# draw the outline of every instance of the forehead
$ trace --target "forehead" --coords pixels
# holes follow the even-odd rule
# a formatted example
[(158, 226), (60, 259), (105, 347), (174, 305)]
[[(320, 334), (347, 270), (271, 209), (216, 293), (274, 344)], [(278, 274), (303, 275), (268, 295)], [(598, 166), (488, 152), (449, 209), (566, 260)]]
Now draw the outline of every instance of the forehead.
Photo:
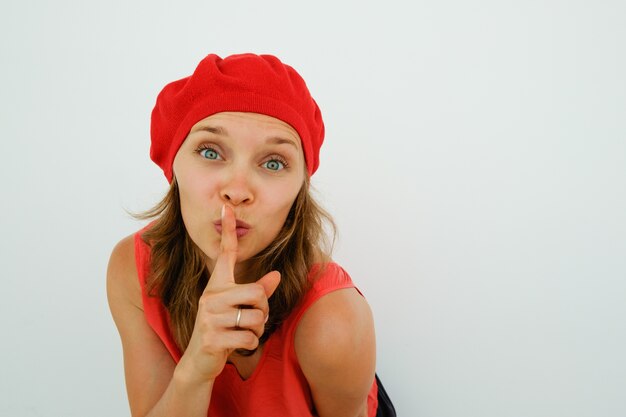
[(243, 133), (251, 133), (265, 137), (274, 136), (278, 138), (291, 139), (299, 149), (301, 144), (300, 138), (296, 130), (289, 124), (279, 119), (264, 114), (243, 112), (220, 112), (207, 117), (196, 123), (190, 130), (190, 134), (199, 131), (208, 130), (214, 133), (224, 135)]

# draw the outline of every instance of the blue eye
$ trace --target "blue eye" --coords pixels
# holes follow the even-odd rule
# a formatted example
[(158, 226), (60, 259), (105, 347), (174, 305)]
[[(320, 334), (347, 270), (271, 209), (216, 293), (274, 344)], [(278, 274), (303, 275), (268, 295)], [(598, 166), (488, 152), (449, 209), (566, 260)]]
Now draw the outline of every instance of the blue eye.
[(270, 170), (275, 171), (280, 171), (278, 170), (284, 169), (285, 165), (284, 163), (275, 159), (273, 159), (264, 163), (263, 166)]
[(219, 159), (219, 155), (218, 152), (211, 148), (205, 148), (207, 149), (203, 149), (199, 152), (201, 156), (207, 159), (211, 160), (215, 160)]

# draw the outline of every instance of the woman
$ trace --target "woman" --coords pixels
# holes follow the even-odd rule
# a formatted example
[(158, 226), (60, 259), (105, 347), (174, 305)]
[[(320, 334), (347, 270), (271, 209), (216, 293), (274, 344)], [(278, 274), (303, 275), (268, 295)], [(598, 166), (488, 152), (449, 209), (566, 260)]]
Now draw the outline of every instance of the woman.
[(324, 241), (323, 222), (330, 219), (309, 196), (309, 177), (316, 171), (324, 132), (322, 116), (300, 75), (273, 56), (245, 54), (222, 58), (212, 54), (202, 60), (192, 75), (167, 85), (159, 94), (151, 119), (151, 159), (162, 168), (170, 184), (168, 195), (144, 217), (156, 219), (143, 230), (118, 242), (110, 258), (107, 281), (109, 304), (122, 340), (128, 398), (133, 416), (362, 416), (373, 416), (382, 413), (378, 398), (385, 393), (375, 379), (375, 337), (370, 309), (345, 272), (330, 260)]

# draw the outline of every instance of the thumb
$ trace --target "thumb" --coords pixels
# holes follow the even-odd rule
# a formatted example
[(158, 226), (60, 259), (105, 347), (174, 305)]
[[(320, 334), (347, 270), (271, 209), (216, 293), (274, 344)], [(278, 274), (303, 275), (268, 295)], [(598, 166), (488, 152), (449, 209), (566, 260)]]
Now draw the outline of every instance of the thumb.
[(277, 271), (271, 271), (258, 280), (257, 283), (262, 285), (265, 291), (267, 298), (271, 297), (271, 296), (275, 291), (279, 284), (281, 279), (281, 274)]

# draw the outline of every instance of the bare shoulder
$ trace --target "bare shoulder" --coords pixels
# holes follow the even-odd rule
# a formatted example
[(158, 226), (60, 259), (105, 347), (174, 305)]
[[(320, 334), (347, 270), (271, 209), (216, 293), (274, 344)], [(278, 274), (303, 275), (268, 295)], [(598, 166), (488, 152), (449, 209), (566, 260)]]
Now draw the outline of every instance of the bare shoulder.
[(372, 313), (366, 300), (353, 287), (334, 291), (320, 298), (306, 311), (297, 328), (295, 339), (295, 349), (302, 370), (309, 383), (320, 416), (341, 415), (358, 415), (366, 404), (367, 395), (373, 383), (375, 368), (375, 337)]
[[(313, 355), (319, 355), (321, 360), (323, 356), (330, 356), (329, 360), (335, 359), (337, 354), (354, 347), (362, 342), (366, 342), (373, 338), (373, 320), (370, 308), (366, 300), (353, 287), (334, 291), (320, 298), (304, 314), (298, 326), (296, 334), (296, 348), (300, 356)], [(317, 346), (322, 348), (318, 353), (310, 347)], [(307, 349), (298, 349), (299, 343), (308, 347)]]
[(134, 235), (129, 235), (117, 243), (113, 249), (109, 260), (107, 272), (107, 295), (109, 300), (109, 304), (115, 320), (119, 307), (133, 305), (142, 310), (141, 294), (135, 262)]

